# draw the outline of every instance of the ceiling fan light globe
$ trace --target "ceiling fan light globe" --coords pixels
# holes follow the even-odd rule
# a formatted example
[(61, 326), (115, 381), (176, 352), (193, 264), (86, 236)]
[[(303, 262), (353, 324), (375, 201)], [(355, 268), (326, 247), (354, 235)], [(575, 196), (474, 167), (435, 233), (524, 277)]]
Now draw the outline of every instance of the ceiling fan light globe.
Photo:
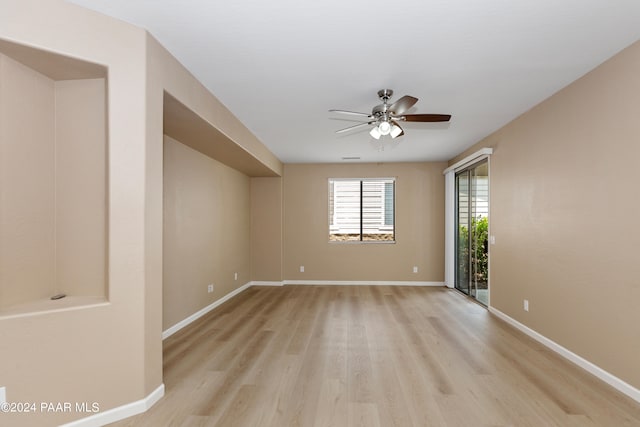
[(381, 135), (382, 135), (379, 130), (378, 127), (371, 128), (370, 135), (377, 140), (378, 139), (380, 139)]
[(391, 137), (394, 138), (398, 137), (402, 132), (402, 129), (398, 126), (394, 124), (391, 126), (390, 133)]
[(386, 121), (382, 121), (379, 125), (378, 127), (378, 131), (379, 131), (381, 135), (388, 135), (391, 131), (391, 125), (390, 123)]

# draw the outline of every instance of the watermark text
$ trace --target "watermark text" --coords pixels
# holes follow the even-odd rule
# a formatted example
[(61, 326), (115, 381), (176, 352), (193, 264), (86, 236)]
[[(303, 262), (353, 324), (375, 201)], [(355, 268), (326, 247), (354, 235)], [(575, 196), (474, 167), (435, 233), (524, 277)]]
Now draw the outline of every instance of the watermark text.
[(0, 403), (0, 413), (86, 413), (88, 414), (100, 412), (100, 405), (96, 402), (13, 402)]

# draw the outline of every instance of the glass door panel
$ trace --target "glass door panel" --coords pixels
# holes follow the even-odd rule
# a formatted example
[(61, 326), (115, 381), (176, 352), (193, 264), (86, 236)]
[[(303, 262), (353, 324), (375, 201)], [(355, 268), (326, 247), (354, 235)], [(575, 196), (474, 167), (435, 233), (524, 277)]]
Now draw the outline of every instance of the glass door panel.
[(455, 288), (475, 298), (483, 304), (488, 305), (488, 233), (489, 189), (488, 161), (483, 161), (456, 174), (456, 267)]
[(469, 203), (469, 182), (470, 172), (467, 170), (456, 175), (455, 181), (456, 187), (456, 262), (455, 288), (469, 295), (469, 285), (470, 281), (469, 268), (469, 252), (470, 248), (469, 233), (470, 204)]
[(488, 305), (488, 215), (489, 211), (488, 198), (488, 162), (483, 162), (470, 170), (471, 214), (470, 234), (471, 246), (470, 254), (471, 280), (470, 286), (472, 296), (484, 304)]

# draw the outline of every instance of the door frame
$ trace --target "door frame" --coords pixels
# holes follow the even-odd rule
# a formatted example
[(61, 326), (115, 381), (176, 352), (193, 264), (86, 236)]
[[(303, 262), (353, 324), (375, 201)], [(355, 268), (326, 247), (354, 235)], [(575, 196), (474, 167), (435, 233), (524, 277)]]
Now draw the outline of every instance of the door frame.
[[(489, 176), (491, 173), (491, 160), (490, 158), (493, 153), (493, 148), (483, 148), (466, 157), (445, 169), (443, 173), (445, 176), (445, 285), (449, 288), (455, 289), (455, 270), (456, 266), (455, 257), (455, 243), (456, 221), (455, 217), (456, 213), (455, 174), (460, 171), (482, 160), (487, 159), (489, 170)], [(488, 285), (490, 289), (491, 265), (491, 244), (492, 246), (491, 220), (489, 220), (489, 234), (490, 238), (489, 247), (489, 281)], [(491, 217), (491, 179), (489, 179), (489, 217)], [(489, 293), (489, 302), (487, 307), (491, 307), (491, 293)]]

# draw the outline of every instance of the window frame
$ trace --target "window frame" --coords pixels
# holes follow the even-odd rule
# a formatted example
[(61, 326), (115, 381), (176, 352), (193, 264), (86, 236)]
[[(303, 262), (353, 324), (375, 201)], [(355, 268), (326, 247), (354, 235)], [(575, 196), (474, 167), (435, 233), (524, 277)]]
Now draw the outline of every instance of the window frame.
[[(333, 244), (393, 244), (397, 243), (396, 236), (396, 185), (397, 177), (344, 177), (340, 178), (327, 178), (327, 214), (328, 236), (328, 243)], [(391, 225), (393, 231), (391, 240), (363, 240), (364, 236), (363, 213), (363, 186), (365, 181), (390, 181), (393, 185), (393, 197), (392, 204), (393, 214), (392, 216), (393, 220)], [(359, 217), (360, 227), (359, 240), (331, 240), (332, 233), (331, 232), (332, 223), (331, 219), (332, 213), (331, 209), (332, 205), (332, 183), (338, 181), (360, 181), (360, 210)], [(384, 198), (382, 202), (384, 206), (386, 206)], [(383, 215), (383, 223), (385, 220), (386, 215)]]

